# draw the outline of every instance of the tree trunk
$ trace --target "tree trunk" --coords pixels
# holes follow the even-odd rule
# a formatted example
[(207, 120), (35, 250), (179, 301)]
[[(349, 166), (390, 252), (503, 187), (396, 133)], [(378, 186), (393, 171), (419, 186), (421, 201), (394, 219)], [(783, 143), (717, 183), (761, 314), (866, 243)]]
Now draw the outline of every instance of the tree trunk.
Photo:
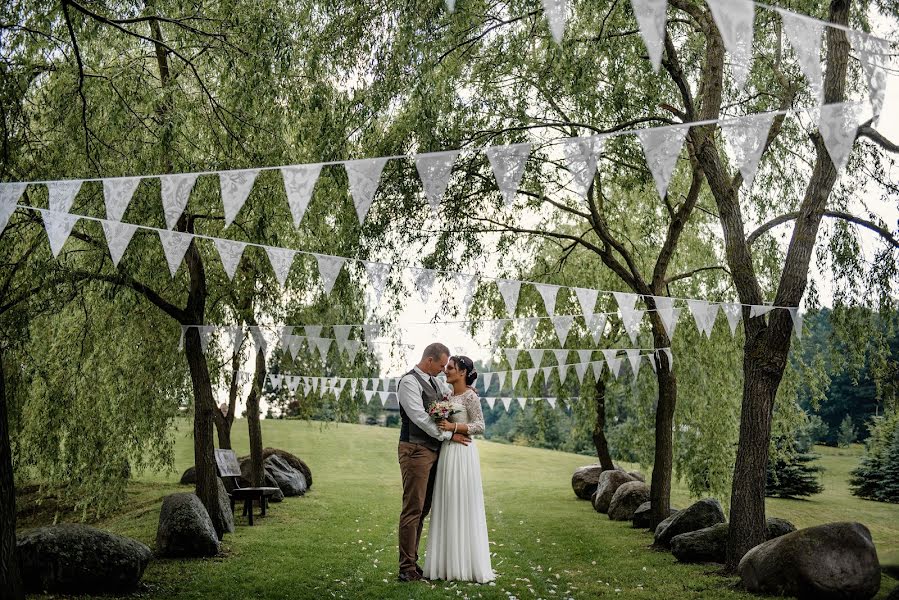
[(259, 404), (261, 387), (265, 376), (266, 364), (264, 351), (258, 347), (256, 357), (256, 364), (253, 385), (246, 402), (249, 437), (252, 480), (252, 485), (258, 487), (263, 485), (264, 481), (263, 458), (263, 446), (261, 429)]
[(650, 494), (651, 510), (651, 527), (654, 527), (669, 516), (670, 508), (671, 479), (673, 463), (673, 422), (675, 411), (677, 395), (677, 383), (675, 375), (663, 359), (664, 366), (657, 367), (658, 398), (655, 421), (655, 445)]
[(2, 349), (0, 351), (0, 599), (5, 600), (20, 600), (25, 598), (24, 587), (21, 577), (16, 549), (16, 514), (14, 480), (11, 450), (11, 440), (8, 417)]
[(615, 468), (609, 451), (607, 439), (605, 433), (606, 411), (606, 386), (604, 380), (601, 378), (596, 381), (595, 388), (596, 412), (596, 419), (592, 437), (602, 471), (611, 470)]
[(234, 350), (232, 357), (232, 375), (229, 387), (229, 393), (228, 414), (222, 414), (221, 410), (216, 409), (213, 413), (216, 429), (218, 434), (219, 448), (224, 449), (232, 449), (231, 438), (231, 431), (235, 416), (238, 387), (238, 377), (240, 369), (241, 351), (240, 347)]
[(213, 411), (214, 421), (218, 439), (218, 447), (221, 449), (232, 449), (231, 436), (232, 421), (222, 414), (218, 407)]

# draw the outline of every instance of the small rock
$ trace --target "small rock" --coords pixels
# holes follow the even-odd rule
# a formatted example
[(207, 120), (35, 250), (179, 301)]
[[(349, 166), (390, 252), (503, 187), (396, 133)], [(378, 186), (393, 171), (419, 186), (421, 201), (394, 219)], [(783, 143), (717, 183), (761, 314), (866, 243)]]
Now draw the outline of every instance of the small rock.
[(681, 534), (706, 528), (716, 524), (726, 522), (722, 506), (718, 500), (713, 498), (706, 498), (698, 501), (689, 507), (670, 517), (658, 525), (655, 532), (655, 544), (664, 547), (669, 547), (672, 538)]
[(180, 479), (179, 483), (183, 485), (195, 485), (197, 481), (196, 470), (195, 466), (192, 466), (185, 470)]
[(19, 535), (16, 541), (23, 582), (27, 591), (36, 593), (49, 592), (82, 593), (96, 594), (129, 592), (135, 589), (152, 557), (151, 549), (139, 541), (80, 524), (60, 524), (29, 530)]
[(598, 512), (603, 513), (607, 513), (612, 497), (617, 489), (623, 484), (635, 480), (624, 471), (616, 470), (609, 470), (601, 473), (598, 480), (597, 489), (592, 498), (594, 509)]
[(636, 509), (649, 500), (650, 494), (650, 489), (648, 485), (641, 481), (630, 481), (619, 486), (613, 495), (608, 508), (608, 515), (610, 520), (621, 521), (628, 521), (632, 519)]
[(758, 545), (747, 552), (739, 563), (738, 570), (744, 586), (750, 592), (767, 594), (796, 596), (800, 599), (831, 600), (868, 600), (876, 595), (880, 586), (881, 573), (875, 547), (868, 529), (860, 523), (843, 522), (826, 524), (795, 531)]
[(190, 557), (213, 556), (219, 552), (219, 537), (207, 511), (198, 497), (192, 493), (177, 493), (165, 497), (161, 508), (156, 541), (157, 554), (166, 557)]
[[(632, 524), (633, 528), (644, 529), (652, 529), (651, 525), (652, 521), (651, 516), (651, 502), (647, 501), (639, 506), (634, 513), (632, 520)], [(669, 517), (678, 512), (678, 509), (670, 507), (668, 515)]]

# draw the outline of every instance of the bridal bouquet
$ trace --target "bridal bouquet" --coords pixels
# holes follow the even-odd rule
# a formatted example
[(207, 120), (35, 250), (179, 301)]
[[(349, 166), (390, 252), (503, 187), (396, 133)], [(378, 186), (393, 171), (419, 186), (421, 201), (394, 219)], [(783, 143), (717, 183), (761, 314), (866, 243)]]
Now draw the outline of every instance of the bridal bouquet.
[(449, 401), (446, 395), (443, 400), (437, 402), (430, 406), (428, 412), (431, 418), (435, 421), (448, 420), (450, 416), (460, 411), (453, 409), (453, 404)]

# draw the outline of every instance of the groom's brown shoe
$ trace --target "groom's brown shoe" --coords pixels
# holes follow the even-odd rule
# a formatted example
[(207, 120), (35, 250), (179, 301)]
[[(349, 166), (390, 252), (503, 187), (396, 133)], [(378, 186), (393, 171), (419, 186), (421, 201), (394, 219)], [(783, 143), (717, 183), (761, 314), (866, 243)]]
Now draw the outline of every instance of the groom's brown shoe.
[(403, 582), (407, 582), (418, 581), (422, 579), (422, 576), (416, 571), (408, 571), (402, 572), (398, 575), (398, 581)]

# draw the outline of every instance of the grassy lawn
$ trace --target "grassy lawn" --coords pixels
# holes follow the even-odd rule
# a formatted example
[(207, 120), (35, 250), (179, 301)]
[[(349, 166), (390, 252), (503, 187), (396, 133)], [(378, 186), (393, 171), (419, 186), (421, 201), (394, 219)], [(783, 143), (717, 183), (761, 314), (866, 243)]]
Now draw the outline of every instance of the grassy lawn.
[[(755, 598), (732, 588), (736, 580), (719, 577), (714, 566), (677, 564), (670, 554), (648, 550), (652, 535), (595, 513), (589, 503), (577, 500), (570, 488), (570, 474), (578, 466), (592, 462), (584, 456), (479, 441), (494, 567), (499, 576), (494, 585), (398, 583), (396, 529), (400, 503), (399, 470), (396, 459), (397, 429), (287, 421), (263, 421), (264, 444), (288, 450), (303, 458), (313, 470), (314, 485), (307, 497), (287, 499), (251, 528), (240, 519), (236, 533), (225, 537), (223, 555), (209, 560), (173, 561), (156, 559), (147, 570), (140, 598), (502, 598), (661, 598)], [(872, 530), (882, 563), (899, 563), (899, 506), (863, 501), (849, 496), (845, 481), (861, 450), (820, 449), (827, 469), (824, 493), (810, 501), (769, 501), (769, 514), (789, 519), (800, 527), (828, 521), (859, 520)], [(178, 473), (144, 473), (131, 485), (125, 510), (98, 526), (139, 539), (153, 547), (162, 495), (188, 489), (177, 484), (181, 471), (194, 462), (187, 428), (176, 444)], [(235, 447), (239, 454), (248, 452), (245, 423), (235, 423)], [(681, 488), (675, 490), (673, 503), (685, 507), (690, 500)], [(896, 581), (885, 577), (879, 598), (896, 586)]]

